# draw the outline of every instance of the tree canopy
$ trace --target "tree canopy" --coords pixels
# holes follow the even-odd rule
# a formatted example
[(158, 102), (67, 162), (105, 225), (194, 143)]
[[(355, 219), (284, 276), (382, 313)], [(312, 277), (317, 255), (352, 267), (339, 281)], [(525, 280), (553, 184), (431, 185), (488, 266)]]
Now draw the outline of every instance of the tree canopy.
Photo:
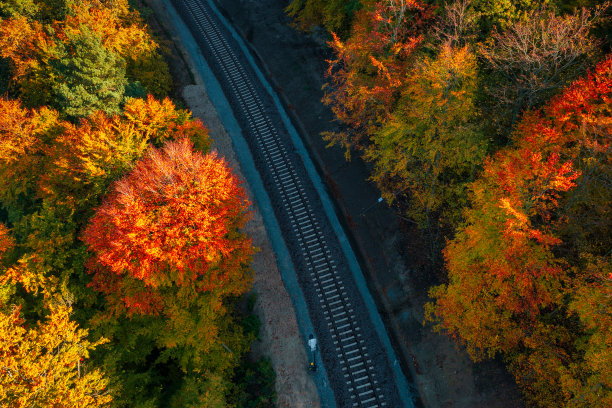
[(371, 177), (388, 203), (395, 205), (401, 218), (422, 229), (428, 242), (432, 276), (445, 276), (443, 284), (431, 288), (432, 303), (426, 308), (429, 321), (464, 345), (475, 360), (501, 355), (531, 404), (544, 407), (608, 405), (612, 394), (607, 367), (610, 359), (609, 273), (610, 257), (610, 108), (609, 3), (579, 0), (522, 1), (456, 0), (363, 0), (358, 12), (343, 12), (350, 29), (339, 31), (326, 20), (342, 12), (315, 1), (293, 1), (288, 9), (298, 26), (325, 25), (330, 31), (328, 70), (323, 100), (331, 109), (338, 122), (337, 130), (321, 134), (325, 140), (344, 149), (347, 160), (356, 154), (370, 163)]
[(466, 212), (466, 223), (444, 250), (450, 283), (434, 288), (431, 293), (436, 300), (430, 307), (440, 329), (448, 332), (467, 346), (473, 357), (504, 353), (519, 384), (523, 385), (529, 399), (543, 406), (588, 406), (595, 401), (612, 401), (612, 384), (607, 373), (611, 355), (604, 350), (610, 339), (610, 299), (603, 294), (610, 293), (610, 245), (608, 238), (612, 231), (609, 217), (612, 202), (608, 185), (610, 178), (611, 111), (609, 101), (612, 94), (612, 57), (608, 57), (588, 76), (576, 82), (542, 109), (527, 114), (518, 127), (513, 146), (502, 150), (488, 160), (481, 176), (472, 186), (471, 206)]
[[(136, 14), (130, 11), (126, 1), (106, 2), (90, 0), (81, 2), (68, 2), (59, 7), (66, 12), (50, 13), (52, 20), (12, 11), (0, 26), (0, 54), (11, 62), (14, 80), (18, 87), (18, 93), (24, 103), (30, 107), (36, 107), (44, 105), (54, 107), (71, 119), (85, 117), (99, 109), (111, 114), (118, 113), (126, 97), (126, 90), (139, 86), (151, 86), (153, 91), (160, 94), (168, 90), (170, 78), (164, 62), (158, 58), (158, 47)], [(154, 81), (151, 77), (153, 72), (156, 76)]]

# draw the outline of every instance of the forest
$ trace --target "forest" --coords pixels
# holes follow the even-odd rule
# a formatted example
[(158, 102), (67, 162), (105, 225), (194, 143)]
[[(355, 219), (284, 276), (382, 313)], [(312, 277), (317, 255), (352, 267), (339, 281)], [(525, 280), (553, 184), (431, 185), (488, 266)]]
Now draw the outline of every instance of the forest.
[(342, 147), (348, 160), (356, 156), (365, 160), (382, 195), (405, 219), (418, 225), (428, 242), (429, 260), (444, 276), (441, 283), (430, 288), (424, 323), (453, 338), (475, 360), (501, 358), (523, 393), (527, 407), (612, 407), (612, 152), (612, 70), (610, 4), (599, 0), (292, 0), (286, 10), (297, 28), (308, 31), (323, 26), (329, 33), (330, 55), (323, 102), (333, 110), (341, 130), (322, 134), (329, 144)]
[(207, 128), (171, 96), (173, 85), (163, 49), (137, 9), (143, 4), (124, 0), (8, 0), (0, 2), (0, 289), (0, 407), (270, 407), (274, 398), (274, 373), (268, 360), (251, 361), (246, 355), (258, 333), (259, 322), (252, 312), (254, 299), (247, 297), (252, 281), (251, 259), (255, 249), (251, 239), (240, 230), (250, 218), (249, 202), (242, 184), (224, 159), (211, 151)]
[[(249, 203), (243, 186), (224, 159), (211, 152), (208, 131), (172, 94), (173, 84), (163, 49), (137, 9), (141, 2), (124, 0), (2, 0), (0, 12), (0, 406), (209, 407), (263, 407), (272, 405), (274, 373), (268, 360), (250, 361), (246, 355), (258, 332), (258, 319), (250, 313), (253, 245), (241, 229), (249, 219)], [(501, 358), (522, 391), (528, 407), (612, 407), (612, 53), (612, 8), (607, 1), (585, 0), (291, 0), (286, 10), (301, 31), (323, 26), (329, 34), (330, 57), (324, 101), (334, 113), (342, 130), (321, 135), (332, 145), (341, 146), (347, 158), (364, 158), (383, 197), (427, 236), (430, 262), (444, 274), (443, 282), (430, 288), (425, 323), (453, 338), (475, 360)]]

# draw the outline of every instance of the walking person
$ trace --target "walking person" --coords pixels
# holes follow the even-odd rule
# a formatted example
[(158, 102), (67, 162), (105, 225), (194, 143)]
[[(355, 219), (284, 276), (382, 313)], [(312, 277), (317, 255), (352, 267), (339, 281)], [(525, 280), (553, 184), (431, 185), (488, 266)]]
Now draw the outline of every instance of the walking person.
[(311, 354), (309, 369), (313, 371), (316, 371), (317, 366), (316, 365), (315, 354), (317, 347), (317, 341), (313, 334), (309, 335), (308, 345), (310, 349), (310, 356)]

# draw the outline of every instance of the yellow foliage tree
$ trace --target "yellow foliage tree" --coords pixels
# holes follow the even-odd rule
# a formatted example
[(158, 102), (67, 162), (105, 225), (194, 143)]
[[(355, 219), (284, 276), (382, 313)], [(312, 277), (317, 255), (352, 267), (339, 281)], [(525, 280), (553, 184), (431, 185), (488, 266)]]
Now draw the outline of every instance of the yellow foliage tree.
[(42, 159), (45, 148), (45, 139), (50, 138), (53, 132), (62, 128), (57, 112), (46, 108), (35, 110), (24, 109), (18, 101), (4, 99), (0, 99), (0, 201), (9, 211), (16, 207), (22, 195), (31, 196), (37, 182), (39, 169), (42, 165)]
[(391, 201), (399, 194), (406, 194), (411, 198), (407, 213), (422, 224), (428, 223), (432, 213), (437, 213), (445, 223), (453, 225), (460, 217), (460, 208), (467, 203), (467, 184), (482, 164), (487, 150), (487, 143), (474, 118), (477, 117), (474, 99), (476, 88), (476, 58), (467, 46), (460, 48), (445, 43), (436, 57), (426, 57), (417, 62), (407, 80), (396, 110), (379, 130), (371, 138), (374, 147), (367, 150), (365, 157), (375, 164), (372, 178), (380, 188), (384, 197)]
[[(58, 408), (97, 407), (108, 406), (112, 398), (106, 390), (107, 381), (99, 370), (89, 369), (84, 361), (95, 347), (109, 341), (104, 338), (91, 342), (87, 340), (88, 330), (79, 329), (75, 322), (70, 320), (71, 309), (70, 302), (56, 293), (56, 280), (45, 275), (44, 270), (36, 267), (36, 256), (30, 256), (21, 260), (17, 266), (0, 271), (0, 290), (17, 284), (33, 295), (42, 292), (45, 308), (49, 312), (45, 319), (28, 328), (26, 321), (20, 315), (21, 306), (9, 305), (5, 297), (0, 298), (0, 406), (16, 408), (37, 407)], [(6, 228), (0, 223), (0, 255), (12, 247), (13, 241)]]
[(14, 408), (37, 407), (57, 408), (98, 407), (108, 406), (112, 397), (105, 391), (106, 381), (99, 370), (88, 370), (83, 360), (88, 358), (90, 350), (105, 342), (104, 338), (91, 344), (87, 339), (87, 330), (79, 329), (77, 324), (69, 319), (72, 308), (66, 305), (49, 305), (50, 313), (45, 322), (41, 322), (32, 328), (26, 328), (20, 314), (20, 307), (14, 307), (10, 310), (0, 312), (0, 405)]

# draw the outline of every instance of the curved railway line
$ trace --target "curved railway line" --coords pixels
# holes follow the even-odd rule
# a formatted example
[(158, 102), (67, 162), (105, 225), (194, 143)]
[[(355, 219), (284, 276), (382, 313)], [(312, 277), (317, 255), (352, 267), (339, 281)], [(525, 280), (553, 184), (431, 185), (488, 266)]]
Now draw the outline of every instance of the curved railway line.
[(320, 354), (328, 374), (338, 407), (400, 407), (409, 403), (401, 401), (388, 360), (367, 313), (335, 234), (330, 226), (317, 194), (299, 156), (293, 148), (289, 136), (271, 99), (243, 55), (241, 50), (205, 0), (172, 0), (202, 50), (233, 109), (274, 206), (274, 210), (292, 258), (320, 344)]

